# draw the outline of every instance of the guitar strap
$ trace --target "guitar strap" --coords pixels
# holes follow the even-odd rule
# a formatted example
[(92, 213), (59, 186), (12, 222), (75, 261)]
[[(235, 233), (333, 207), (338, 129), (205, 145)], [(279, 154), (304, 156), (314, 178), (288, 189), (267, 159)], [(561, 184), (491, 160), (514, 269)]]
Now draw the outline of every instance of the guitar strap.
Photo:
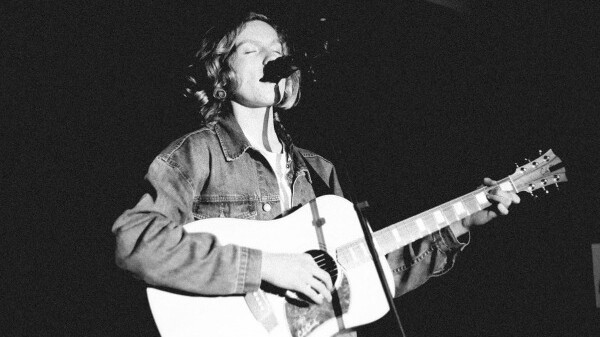
[(275, 316), (269, 301), (266, 297), (264, 291), (260, 290), (250, 293), (246, 293), (245, 298), (246, 302), (250, 310), (257, 321), (260, 322), (267, 331), (270, 332), (278, 325), (277, 319)]
[(316, 203), (316, 199), (314, 199), (309, 202), (310, 204), (311, 211), (313, 218), (313, 225), (315, 228), (316, 233), (319, 246), (319, 249), (326, 251), (327, 249), (324, 236), (323, 231), (321, 227), (326, 223), (325, 219), (320, 217), (317, 205)]

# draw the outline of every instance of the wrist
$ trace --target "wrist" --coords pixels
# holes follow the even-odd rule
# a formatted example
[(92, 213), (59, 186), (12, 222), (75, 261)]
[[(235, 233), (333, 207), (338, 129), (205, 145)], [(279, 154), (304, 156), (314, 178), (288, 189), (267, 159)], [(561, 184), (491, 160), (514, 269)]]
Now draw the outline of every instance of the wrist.
[(470, 242), (470, 231), (466, 230), (459, 221), (453, 223), (448, 227), (440, 231), (441, 236), (449, 250), (453, 250), (458, 249), (463, 250), (466, 245)]
[(465, 218), (463, 218), (460, 222), (461, 226), (465, 228), (468, 232), (469, 231), (471, 226), (471, 222), (467, 219), (470, 219), (467, 217)]
[(452, 232), (456, 238), (465, 234), (469, 232), (469, 228), (468, 223), (466, 223), (463, 218), (463, 220), (452, 223), (449, 227)]

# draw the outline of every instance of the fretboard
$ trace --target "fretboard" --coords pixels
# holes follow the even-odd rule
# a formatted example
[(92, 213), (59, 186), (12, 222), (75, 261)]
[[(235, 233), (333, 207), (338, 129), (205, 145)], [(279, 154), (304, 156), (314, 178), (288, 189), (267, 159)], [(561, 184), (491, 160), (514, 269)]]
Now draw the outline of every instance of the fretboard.
[[(384, 255), (400, 248), (428, 235), (438, 231), (447, 226), (491, 205), (487, 198), (487, 193), (496, 187), (483, 187), (474, 191), (407, 219), (389, 226), (374, 233), (373, 238), (375, 245), (379, 254)], [(348, 266), (360, 264), (372, 259), (364, 239), (360, 239), (339, 247), (337, 251), (337, 259)], [(499, 182), (499, 187), (503, 190), (514, 190), (508, 177)]]

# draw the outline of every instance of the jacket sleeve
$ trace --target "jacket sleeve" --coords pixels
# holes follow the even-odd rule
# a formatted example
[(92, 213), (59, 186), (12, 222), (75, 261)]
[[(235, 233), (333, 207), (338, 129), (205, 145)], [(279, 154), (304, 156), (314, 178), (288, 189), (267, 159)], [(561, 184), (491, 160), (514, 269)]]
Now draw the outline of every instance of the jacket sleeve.
[(432, 276), (441, 276), (451, 269), (455, 261), (457, 254), (467, 246), (470, 240), (470, 231), (467, 235), (467, 242), (462, 242), (457, 239), (449, 227), (446, 227), (441, 230), (425, 237), (395, 251), (387, 255), (387, 260), (392, 270), (395, 283), (395, 296), (398, 297), (418, 287), (424, 283)]
[[(194, 192), (194, 182), (203, 183), (208, 172), (200, 173), (192, 179), (187, 172), (182, 171), (181, 166), (167, 157), (158, 157), (154, 160), (149, 169), (146, 178), (151, 187), (134, 208), (126, 211), (116, 220), (112, 230), (116, 237), (116, 262), (118, 266), (130, 272), (150, 285), (170, 288), (193, 293), (209, 295), (221, 295), (245, 293), (258, 289), (260, 282), (260, 275), (262, 255), (259, 250), (232, 245), (221, 246), (213, 235), (206, 233), (189, 233), (184, 230), (183, 225), (193, 220), (192, 211)], [(203, 170), (193, 170), (198, 173)]]
[[(441, 276), (451, 269), (456, 259), (457, 254), (465, 248), (470, 241), (470, 231), (467, 235), (466, 242), (462, 242), (457, 239), (449, 227), (446, 227), (441, 230), (425, 237), (388, 254), (386, 258), (392, 270), (395, 283), (395, 296), (398, 297), (418, 287), (426, 282), (431, 276)], [(332, 166), (329, 178), (329, 186), (332, 193), (340, 196), (344, 196), (341, 189), (335, 168)]]

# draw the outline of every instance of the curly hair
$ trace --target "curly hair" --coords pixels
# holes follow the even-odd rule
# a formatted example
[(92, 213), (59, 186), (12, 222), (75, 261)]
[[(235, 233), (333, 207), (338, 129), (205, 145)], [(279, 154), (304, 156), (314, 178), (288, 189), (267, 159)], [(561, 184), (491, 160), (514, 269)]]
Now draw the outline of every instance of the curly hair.
[[(225, 104), (232, 91), (236, 89), (235, 75), (229, 65), (229, 59), (234, 48), (235, 40), (248, 22), (257, 20), (265, 22), (272, 26), (276, 31), (283, 46), (283, 56), (291, 55), (291, 51), (285, 32), (264, 15), (250, 12), (238, 19), (213, 27), (207, 31), (202, 40), (200, 49), (195, 53), (192, 64), (188, 65), (186, 78), (187, 82), (186, 88), (187, 96), (192, 97), (200, 103), (200, 112), (206, 122), (210, 122), (220, 113), (228, 111), (230, 104)], [(274, 107), (285, 110), (290, 109), (298, 104), (300, 97), (300, 71), (296, 71), (286, 79), (283, 99)], [(223, 98), (223, 91), (228, 94)]]

